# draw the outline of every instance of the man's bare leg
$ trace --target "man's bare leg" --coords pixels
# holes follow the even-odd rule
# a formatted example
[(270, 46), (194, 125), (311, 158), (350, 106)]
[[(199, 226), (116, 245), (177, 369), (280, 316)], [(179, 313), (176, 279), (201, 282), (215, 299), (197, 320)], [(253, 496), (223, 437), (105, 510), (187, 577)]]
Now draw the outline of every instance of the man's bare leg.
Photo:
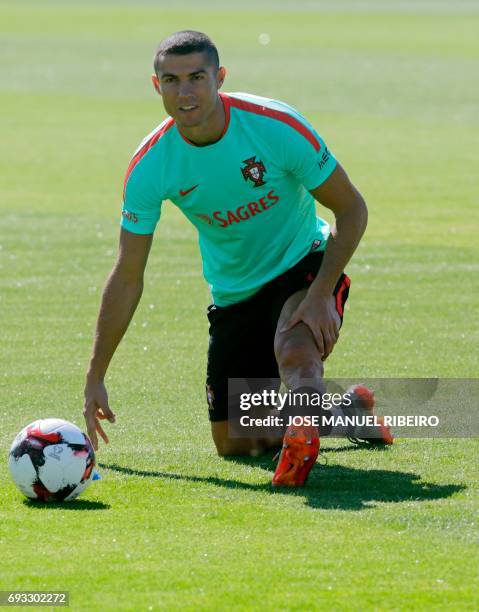
[[(323, 367), (320, 353), (310, 330), (306, 324), (300, 323), (285, 332), (279, 331), (288, 321), (308, 291), (304, 289), (290, 296), (283, 306), (279, 319), (275, 339), (275, 352), (280, 372), (281, 380), (287, 389), (295, 389), (302, 386), (304, 379), (308, 379), (318, 391), (322, 391)], [(282, 437), (246, 438), (229, 438), (228, 433), (228, 421), (211, 422), (212, 436), (218, 452), (219, 456), (238, 455), (252, 456), (261, 454), (273, 448), (279, 448), (282, 443)], [(338, 327), (340, 321), (338, 314)]]
[[(323, 355), (318, 346), (311, 330), (304, 322), (299, 322), (291, 328), (287, 325), (296, 309), (304, 299), (308, 290), (302, 290), (292, 295), (284, 304), (278, 323), (275, 338), (275, 353), (279, 368), (282, 381), (288, 390), (304, 392), (306, 387), (317, 393), (324, 392), (323, 373)], [(283, 440), (282, 451), (272, 481), (272, 486), (303, 486), (317, 458), (320, 446), (319, 428), (305, 425), (288, 425)], [(338, 330), (340, 322), (339, 314), (338, 319)]]
[[(308, 379), (319, 392), (323, 389), (323, 377), (324, 371), (322, 358), (311, 331), (307, 325), (301, 322), (284, 332), (279, 331), (284, 327), (306, 295), (307, 289), (294, 293), (284, 304), (278, 323), (275, 338), (275, 353), (280, 372), (281, 380), (288, 390), (302, 387), (304, 379)], [(338, 313), (338, 328), (340, 324), (340, 318)], [(335, 299), (332, 295), (331, 299), (333, 303)]]

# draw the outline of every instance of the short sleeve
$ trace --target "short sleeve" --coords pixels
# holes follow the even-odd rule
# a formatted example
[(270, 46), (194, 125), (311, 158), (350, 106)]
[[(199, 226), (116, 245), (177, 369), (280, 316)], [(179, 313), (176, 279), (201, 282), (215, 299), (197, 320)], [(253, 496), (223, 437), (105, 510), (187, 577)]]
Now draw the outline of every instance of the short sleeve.
[(285, 164), (288, 171), (291, 172), (306, 189), (310, 190), (314, 189), (324, 183), (331, 174), (337, 165), (337, 161), (335, 157), (327, 147), (324, 141), (314, 129), (309, 124), (296, 122), (295, 127), (291, 129), (285, 144)]
[(157, 224), (160, 218), (161, 212), (162, 197), (157, 186), (149, 174), (147, 164), (140, 163), (131, 170), (128, 171), (125, 179), (121, 226), (128, 231), (137, 234), (152, 234), (155, 230)]

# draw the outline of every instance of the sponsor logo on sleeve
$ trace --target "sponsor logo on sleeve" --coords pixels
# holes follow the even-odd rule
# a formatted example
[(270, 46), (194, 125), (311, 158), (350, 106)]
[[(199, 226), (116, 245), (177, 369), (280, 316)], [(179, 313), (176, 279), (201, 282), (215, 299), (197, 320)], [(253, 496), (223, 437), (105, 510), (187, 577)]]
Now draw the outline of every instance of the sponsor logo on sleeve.
[(330, 159), (331, 158), (329, 150), (326, 147), (322, 154), (318, 164), (321, 171)]
[(122, 216), (129, 221), (133, 223), (137, 223), (138, 221), (138, 217), (133, 213), (125, 209), (125, 210), (122, 211)]

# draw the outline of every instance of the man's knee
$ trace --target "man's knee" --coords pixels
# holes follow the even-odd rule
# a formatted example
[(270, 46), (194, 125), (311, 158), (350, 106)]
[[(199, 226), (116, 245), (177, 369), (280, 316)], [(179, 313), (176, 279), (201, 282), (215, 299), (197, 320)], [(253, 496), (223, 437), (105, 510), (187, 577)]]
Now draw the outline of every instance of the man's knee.
[(250, 453), (245, 442), (249, 442), (247, 440), (232, 438), (229, 437), (228, 426), (228, 421), (211, 422), (211, 428), (213, 440), (219, 456), (231, 456), (246, 455)]
[(322, 364), (317, 351), (312, 350), (311, 344), (295, 338), (289, 338), (278, 344), (276, 348), (276, 357), (280, 371), (300, 371), (303, 378), (313, 378), (322, 373)]
[(223, 457), (234, 456), (256, 456), (260, 454), (275, 443), (279, 442), (276, 440), (270, 440), (250, 438), (230, 438), (228, 430), (228, 421), (211, 422), (212, 436), (218, 455)]
[(220, 457), (237, 456), (248, 454), (240, 445), (238, 445), (237, 441), (226, 438), (219, 439), (214, 437), (214, 442), (216, 447), (217, 453)]
[(245, 448), (241, 446), (227, 442), (220, 445), (216, 445), (217, 452), (218, 456), (222, 457), (243, 456), (251, 456), (252, 452), (251, 448)]

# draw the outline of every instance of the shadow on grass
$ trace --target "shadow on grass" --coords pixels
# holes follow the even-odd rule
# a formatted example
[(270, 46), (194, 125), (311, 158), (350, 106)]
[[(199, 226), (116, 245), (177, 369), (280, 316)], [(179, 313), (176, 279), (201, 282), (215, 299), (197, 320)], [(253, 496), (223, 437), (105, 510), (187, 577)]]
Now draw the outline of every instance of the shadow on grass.
[(83, 500), (79, 499), (67, 502), (61, 502), (57, 501), (51, 502), (47, 502), (29, 499), (24, 499), (22, 503), (30, 508), (41, 509), (50, 509), (73, 510), (102, 510), (109, 509), (111, 506), (102, 502), (89, 500)]
[(391, 450), (391, 446), (379, 444), (377, 445), (371, 444), (367, 442), (362, 442), (360, 441), (353, 444), (351, 444), (335, 447), (327, 447), (325, 448), (321, 447), (321, 454), (345, 452), (353, 452), (361, 450), (376, 453), (388, 452)]
[[(255, 484), (212, 476), (208, 477), (147, 470), (138, 470), (113, 464), (99, 464), (102, 468), (129, 475), (209, 484), (231, 489), (268, 492), (275, 495), (301, 496), (310, 507), (322, 509), (336, 509), (354, 511), (372, 507), (378, 502), (426, 501), (446, 498), (461, 490), (466, 489), (464, 485), (454, 484), (440, 485), (422, 481), (420, 476), (413, 473), (383, 470), (366, 470), (346, 467), (338, 465), (327, 465), (317, 464), (311, 473), (307, 485), (298, 489), (273, 489), (269, 483)], [(272, 470), (274, 465), (270, 454), (257, 458), (234, 457), (227, 460), (237, 463), (252, 465)]]

